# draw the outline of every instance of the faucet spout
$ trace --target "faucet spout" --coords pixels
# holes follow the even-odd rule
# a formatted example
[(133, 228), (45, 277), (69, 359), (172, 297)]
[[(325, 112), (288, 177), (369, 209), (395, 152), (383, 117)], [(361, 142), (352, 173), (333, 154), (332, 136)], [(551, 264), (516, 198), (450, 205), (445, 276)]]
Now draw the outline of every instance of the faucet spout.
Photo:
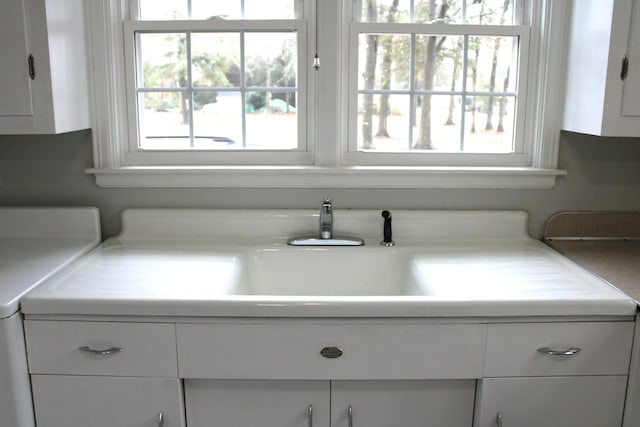
[(325, 199), (321, 208), (319, 223), (320, 223), (320, 239), (331, 239), (333, 236), (333, 220), (332, 203), (330, 198)]
[(320, 211), (319, 222), (319, 235), (295, 237), (288, 239), (287, 244), (294, 246), (361, 246), (365, 244), (363, 239), (355, 237), (342, 237), (334, 236), (333, 231), (333, 210), (331, 198), (326, 198), (323, 203)]

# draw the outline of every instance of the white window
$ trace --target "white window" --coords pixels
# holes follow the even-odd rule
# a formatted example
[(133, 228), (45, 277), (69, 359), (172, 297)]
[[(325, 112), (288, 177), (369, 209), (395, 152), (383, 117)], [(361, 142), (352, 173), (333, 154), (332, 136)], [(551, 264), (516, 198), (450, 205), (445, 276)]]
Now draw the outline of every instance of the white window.
[(306, 32), (299, 1), (293, 0), (262, 1), (140, 0), (130, 10), (133, 19), (124, 22), (125, 64), (129, 133), (124, 155), (127, 163), (145, 165), (161, 164), (184, 165), (247, 164), (297, 164), (310, 162), (306, 134), (307, 70), (299, 59), (306, 57)]
[[(549, 188), (563, 171), (555, 170), (563, 85), (562, 68), (566, 6), (553, 5), (552, 0), (205, 0), (140, 0), (127, 2), (91, 0), (88, 7), (89, 27), (93, 34), (94, 118), (95, 173), (100, 186), (448, 187)], [(314, 53), (320, 56), (320, 69), (314, 69)]]
[[(523, 25), (522, 3), (511, 0), (467, 0), (431, 1), (360, 0), (355, 23), (350, 27), (351, 50), (357, 53), (357, 63), (351, 64), (349, 159), (353, 162), (384, 164), (525, 165), (527, 148), (523, 141), (526, 77), (529, 42), (529, 26)], [(351, 153), (395, 153), (383, 156), (352, 155)]]

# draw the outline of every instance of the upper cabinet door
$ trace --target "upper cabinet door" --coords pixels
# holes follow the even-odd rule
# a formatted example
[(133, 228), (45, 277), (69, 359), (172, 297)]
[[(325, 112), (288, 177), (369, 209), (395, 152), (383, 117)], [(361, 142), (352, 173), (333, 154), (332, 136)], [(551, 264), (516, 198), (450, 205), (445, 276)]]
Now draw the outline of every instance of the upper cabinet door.
[(0, 92), (2, 96), (2, 102), (0, 102), (0, 115), (5, 116), (30, 115), (33, 113), (32, 104), (30, 78), (28, 70), (28, 60), (29, 54), (27, 42), (27, 27), (24, 0), (6, 0), (3, 4), (0, 16), (0, 54), (2, 58), (0, 85)]
[(634, 5), (630, 31), (628, 53), (626, 59), (627, 63), (626, 78), (624, 82), (623, 107), (623, 115), (628, 116), (640, 116), (640, 2), (636, 1)]
[(640, 137), (640, 102), (638, 98), (640, 87), (640, 59), (637, 54), (640, 50), (638, 39), (640, 22), (637, 1), (631, 0), (574, 0), (569, 38), (567, 72), (565, 110), (563, 128), (570, 131), (603, 136), (622, 137)]
[(2, 58), (0, 73), (0, 134), (47, 134), (68, 132), (90, 127), (87, 60), (84, 6), (83, 0), (3, 0), (0, 16), (0, 54)]

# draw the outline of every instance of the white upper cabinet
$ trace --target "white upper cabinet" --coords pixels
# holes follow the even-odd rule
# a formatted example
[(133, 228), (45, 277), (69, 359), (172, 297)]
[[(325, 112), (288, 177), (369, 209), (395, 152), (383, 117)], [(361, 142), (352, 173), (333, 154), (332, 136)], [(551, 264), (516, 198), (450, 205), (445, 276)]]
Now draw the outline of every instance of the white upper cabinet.
[(0, 134), (62, 133), (90, 127), (85, 26), (82, 0), (3, 0), (2, 11), (0, 15), (0, 54), (2, 58), (0, 74)]
[(640, 136), (640, 5), (638, 1), (630, 0), (574, 0), (570, 33), (565, 108), (563, 128), (570, 131), (603, 136)]

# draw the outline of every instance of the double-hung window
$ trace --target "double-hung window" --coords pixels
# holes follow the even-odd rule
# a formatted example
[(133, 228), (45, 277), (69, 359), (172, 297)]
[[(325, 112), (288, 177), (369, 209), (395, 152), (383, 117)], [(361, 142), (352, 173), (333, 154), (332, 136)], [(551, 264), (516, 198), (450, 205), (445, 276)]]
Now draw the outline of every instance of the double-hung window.
[(357, 53), (349, 71), (350, 85), (349, 104), (350, 128), (347, 157), (350, 163), (413, 165), (527, 165), (530, 149), (524, 139), (530, 26), (523, 25), (523, 1), (508, 0), (359, 0), (350, 32), (350, 51)]
[(550, 188), (562, 172), (556, 169), (560, 118), (563, 111), (565, 28), (569, 21), (567, 2), (537, 0), (87, 0), (87, 14), (91, 35), (95, 168), (90, 169), (100, 186), (157, 186), (421, 188), (434, 187)]
[(128, 146), (124, 154), (130, 164), (208, 165), (223, 164), (296, 164), (309, 162), (306, 133), (307, 99), (307, 71), (301, 58), (306, 56), (306, 30), (302, 2), (295, 0), (247, 0), (225, 1), (185, 0), (138, 0), (132, 5), (131, 18), (124, 23), (125, 58), (129, 131)]

